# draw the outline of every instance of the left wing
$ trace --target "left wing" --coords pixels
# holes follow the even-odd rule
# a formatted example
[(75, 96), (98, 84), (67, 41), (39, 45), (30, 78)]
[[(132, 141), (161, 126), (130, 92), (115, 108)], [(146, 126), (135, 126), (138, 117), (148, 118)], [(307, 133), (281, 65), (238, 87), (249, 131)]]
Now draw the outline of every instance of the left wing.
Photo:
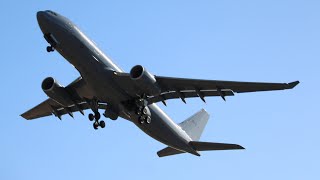
[[(35, 107), (26, 112), (21, 115), (24, 119), (31, 120), (47, 116), (53, 115), (57, 117), (61, 120), (62, 115), (69, 114), (72, 118), (73, 116), (73, 112), (80, 112), (84, 115), (83, 110), (89, 109), (91, 107), (85, 102), (78, 103), (67, 107), (64, 107), (59, 104), (55, 101), (49, 98)], [(99, 104), (99, 109), (106, 109), (106, 104)]]
[[(272, 83), (250, 82), (225, 81), (213, 80), (192, 79), (168, 77), (155, 76), (157, 82), (161, 90), (161, 95), (148, 97), (148, 101), (151, 105), (151, 103), (161, 102), (162, 101), (165, 105), (165, 100), (170, 99), (174, 99), (181, 98), (185, 103), (185, 98), (198, 97), (205, 101), (204, 97), (211, 96), (220, 96), (225, 100), (225, 96), (232, 96), (236, 93), (254, 92), (265, 91), (283, 90), (290, 89), (294, 88), (300, 82), (298, 81), (287, 83)], [(115, 73), (114, 76), (115, 79), (121, 87), (132, 94), (136, 94), (143, 93), (139, 89), (135, 84), (128, 73)]]
[[(44, 101), (35, 107), (29, 110), (21, 115), (24, 119), (30, 120), (42, 117), (49, 116), (53, 114), (59, 118), (61, 118), (61, 116), (65, 114), (70, 114), (68, 115), (73, 116), (73, 112), (79, 111), (83, 114), (83, 110), (88, 109), (89, 105), (84, 101), (82, 97), (92, 98), (92, 93), (88, 88), (86, 84), (83, 79), (79, 77), (69, 85), (65, 87), (71, 96), (72, 94), (72, 99), (74, 100), (75, 104), (71, 105), (68, 107), (64, 107), (59, 104), (55, 101), (51, 99), (50, 98)], [(102, 107), (103, 109), (103, 105), (98, 105)]]

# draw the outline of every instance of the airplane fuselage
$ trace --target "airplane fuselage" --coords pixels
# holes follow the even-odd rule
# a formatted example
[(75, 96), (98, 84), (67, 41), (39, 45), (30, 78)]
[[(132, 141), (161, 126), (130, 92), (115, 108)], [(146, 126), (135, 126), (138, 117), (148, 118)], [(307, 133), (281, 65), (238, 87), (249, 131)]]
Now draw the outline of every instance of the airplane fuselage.
[[(63, 57), (77, 69), (86, 83), (93, 93), (94, 97), (112, 106), (112, 108), (118, 111), (121, 117), (131, 121), (147, 134), (157, 140), (173, 148), (197, 155), (199, 154), (188, 144), (192, 139), (162, 110), (155, 104), (148, 105), (151, 113), (152, 123), (148, 124), (139, 124), (138, 117), (133, 110), (127, 107), (123, 102), (124, 100), (138, 98), (131, 95), (120, 87), (113, 77), (113, 73), (120, 73), (124, 71), (120, 68), (105, 55), (95, 44), (95, 43), (79, 30), (79, 28), (66, 18), (56, 13), (49, 11), (40, 11), (37, 15), (39, 25), (42, 31), (45, 36), (50, 36), (50, 39), (54, 45), (55, 50), (60, 53)], [(94, 98), (92, 97), (84, 97), (87, 98)]]

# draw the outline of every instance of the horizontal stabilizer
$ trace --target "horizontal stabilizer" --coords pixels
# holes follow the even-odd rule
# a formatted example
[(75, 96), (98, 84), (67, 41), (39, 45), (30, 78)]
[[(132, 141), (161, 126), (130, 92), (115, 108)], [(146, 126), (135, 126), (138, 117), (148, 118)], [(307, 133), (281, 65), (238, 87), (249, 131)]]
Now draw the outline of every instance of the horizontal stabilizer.
[(288, 87), (289, 85), (288, 89), (292, 89), (300, 83), (299, 81), (295, 81), (288, 84)]
[(169, 147), (165, 148), (157, 152), (158, 156), (161, 157), (169, 156), (178, 154), (185, 153), (185, 152), (177, 150), (173, 148)]
[(241, 146), (236, 144), (217, 143), (206, 142), (191, 141), (189, 144), (196, 150), (198, 151), (202, 151), (219, 150), (229, 150), (244, 149), (246, 149)]
[[(192, 141), (188, 143), (190, 144), (190, 146), (197, 151), (202, 151), (221, 150), (238, 150), (245, 149), (245, 148), (239, 145), (235, 144), (217, 143), (207, 142)], [(185, 152), (177, 150), (173, 148), (169, 147), (167, 147), (157, 152), (158, 156), (161, 157), (169, 156), (174, 155), (185, 153)]]

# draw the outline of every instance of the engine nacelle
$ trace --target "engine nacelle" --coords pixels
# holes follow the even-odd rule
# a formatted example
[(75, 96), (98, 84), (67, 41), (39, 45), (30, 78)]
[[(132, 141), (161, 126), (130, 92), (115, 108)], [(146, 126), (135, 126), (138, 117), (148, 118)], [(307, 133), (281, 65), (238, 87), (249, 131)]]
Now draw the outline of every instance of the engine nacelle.
[(49, 97), (58, 103), (65, 107), (74, 104), (74, 103), (71, 98), (71, 97), (64, 87), (57, 82), (54, 78), (51, 77), (45, 78), (42, 83), (42, 89), (48, 97)]
[(153, 75), (149, 72), (142, 66), (140, 65), (136, 65), (131, 69), (130, 74), (131, 79), (134, 80), (137, 85), (142, 91), (148, 95), (155, 96), (160, 94), (161, 93), (161, 89), (158, 84), (154, 75)]

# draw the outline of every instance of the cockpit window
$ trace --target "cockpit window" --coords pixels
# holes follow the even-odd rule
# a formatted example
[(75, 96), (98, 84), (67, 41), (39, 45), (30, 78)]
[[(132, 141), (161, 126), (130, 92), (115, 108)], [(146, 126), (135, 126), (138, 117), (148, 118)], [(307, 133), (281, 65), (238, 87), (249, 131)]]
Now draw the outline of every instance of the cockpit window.
[(54, 12), (50, 10), (45, 11), (47, 12), (56, 16), (57, 16), (57, 13)]

